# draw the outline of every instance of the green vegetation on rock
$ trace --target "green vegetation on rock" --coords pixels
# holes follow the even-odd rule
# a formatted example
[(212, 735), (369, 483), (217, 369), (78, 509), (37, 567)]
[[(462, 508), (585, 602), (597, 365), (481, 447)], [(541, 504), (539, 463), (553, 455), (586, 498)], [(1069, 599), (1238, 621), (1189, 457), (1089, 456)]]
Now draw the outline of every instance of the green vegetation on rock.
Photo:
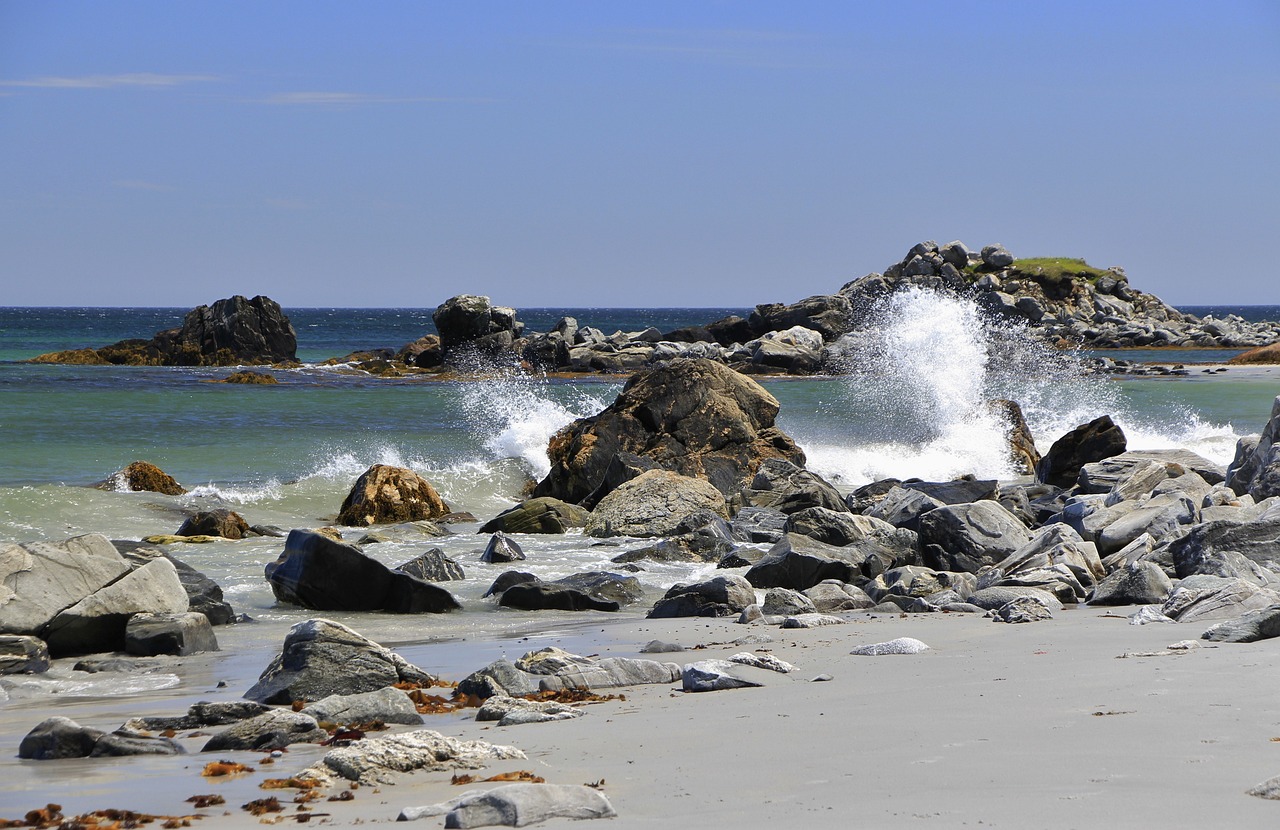
[(1084, 259), (1060, 257), (1041, 257), (1037, 258), (1016, 259), (1012, 267), (1013, 271), (1031, 276), (1040, 276), (1055, 280), (1067, 277), (1080, 277), (1093, 281), (1107, 274), (1107, 271), (1091, 266)]

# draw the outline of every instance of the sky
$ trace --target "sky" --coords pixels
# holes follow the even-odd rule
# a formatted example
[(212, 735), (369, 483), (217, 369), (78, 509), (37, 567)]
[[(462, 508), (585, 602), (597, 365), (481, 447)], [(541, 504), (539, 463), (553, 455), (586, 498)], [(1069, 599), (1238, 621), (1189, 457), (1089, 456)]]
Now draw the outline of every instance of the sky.
[(1124, 266), (1132, 285), (1177, 304), (1280, 304), (1280, 4), (1276, 0), (771, 2), (324, 2), (0, 0), (0, 305), (192, 306), (235, 294), (266, 294), (287, 307), (434, 307), (456, 293), (483, 294), (518, 307), (741, 307), (834, 292), (847, 281), (890, 266), (921, 240), (1003, 243), (1015, 256), (1075, 256), (1101, 267)]

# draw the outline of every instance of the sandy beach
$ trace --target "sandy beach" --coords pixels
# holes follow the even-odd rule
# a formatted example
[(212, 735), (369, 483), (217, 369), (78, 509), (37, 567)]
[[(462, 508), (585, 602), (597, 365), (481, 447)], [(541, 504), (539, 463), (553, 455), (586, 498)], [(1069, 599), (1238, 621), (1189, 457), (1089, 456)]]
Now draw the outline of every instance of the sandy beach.
[[(1113, 821), (1127, 827), (1258, 826), (1274, 821), (1278, 805), (1244, 794), (1248, 788), (1280, 772), (1280, 719), (1270, 698), (1280, 675), (1271, 644), (1209, 646), (1170, 653), (1165, 646), (1201, 635), (1202, 624), (1130, 626), (1118, 613), (1082, 607), (1037, 624), (1009, 625), (964, 614), (846, 615), (847, 624), (808, 630), (785, 630), (718, 619), (651, 620), (596, 618), (555, 636), (467, 643), (471, 664), (556, 643), (579, 653), (634, 657), (648, 640), (661, 639), (691, 650), (664, 656), (681, 663), (763, 649), (799, 668), (789, 675), (744, 668), (763, 687), (694, 694), (666, 685), (624, 688), (625, 699), (589, 704), (585, 718), (502, 728), (474, 721), (474, 710), (427, 717), (425, 726), (450, 736), (518, 747), (529, 759), (494, 763), (484, 774), (525, 769), (558, 784), (601, 782), (618, 815), (610, 827), (669, 826), (674, 819), (706, 826), (903, 827), (1085, 827)], [(200, 812), (199, 827), (245, 827), (260, 824), (239, 805), (268, 794), (257, 787), (264, 778), (293, 775), (320, 758), (323, 748), (296, 744), (274, 764), (234, 779), (202, 779), (201, 738), (184, 741), (191, 756), (44, 762), (10, 760), (21, 735), (39, 719), (55, 712), (107, 730), (136, 714), (178, 714), (193, 699), (237, 699), (263, 655), (228, 652), (183, 660), (182, 687), (119, 701), (66, 698), (67, 703), (15, 703), (0, 709), (6, 754), (0, 816), (13, 819), (48, 802), (60, 803), (67, 815), (109, 807), (172, 815)], [(395, 785), (355, 790), (352, 801), (312, 803), (313, 824), (346, 825), (394, 821), (402, 808), (446, 801), (471, 787), (452, 787), (447, 771), (401, 775)], [(920, 655), (858, 657), (851, 647), (911, 636), (932, 646)], [(459, 659), (462, 643), (399, 647), (399, 651), (426, 668)], [(183, 800), (204, 792), (223, 795), (226, 805), (192, 812)], [(767, 645), (734, 646), (732, 640), (762, 633), (774, 637)], [(262, 753), (219, 753), (256, 767)], [(420, 826), (442, 826), (438, 818), (420, 820)]]

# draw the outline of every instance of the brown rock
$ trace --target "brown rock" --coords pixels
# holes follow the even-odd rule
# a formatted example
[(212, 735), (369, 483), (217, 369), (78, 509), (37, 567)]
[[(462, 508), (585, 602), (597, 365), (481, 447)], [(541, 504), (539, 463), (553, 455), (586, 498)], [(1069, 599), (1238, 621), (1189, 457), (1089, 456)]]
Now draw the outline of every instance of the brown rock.
[(220, 382), (231, 384), (261, 384), (266, 385), (277, 384), (278, 380), (272, 375), (267, 373), (249, 370), (240, 370), (233, 373)]
[(441, 518), (448, 514), (450, 509), (431, 485), (410, 469), (378, 464), (371, 467), (359, 478), (343, 503), (337, 521), (340, 525), (365, 526), (377, 523), (402, 522)]
[(121, 486), (131, 491), (144, 491), (155, 492), (167, 495), (180, 495), (188, 492), (174, 478), (153, 464), (143, 461), (135, 461), (105, 481), (97, 485), (98, 489), (113, 490)]
[(1020, 406), (1017, 402), (1005, 399), (994, 399), (989, 402), (990, 409), (1009, 426), (1008, 435), (1009, 446), (1015, 468), (1022, 474), (1033, 475), (1041, 457)]
[(1250, 349), (1229, 359), (1226, 363), (1236, 365), (1261, 364), (1280, 364), (1280, 342)]
[(201, 511), (186, 519), (175, 535), (187, 537), (196, 536), (211, 536), (229, 539), (241, 539), (252, 534), (249, 525), (241, 515), (224, 507), (209, 511)]
[(728, 496), (750, 481), (763, 459), (780, 457), (802, 466), (806, 458), (791, 438), (773, 426), (780, 404), (754, 380), (707, 359), (681, 358), (659, 364), (632, 377), (613, 404), (596, 416), (576, 421), (553, 436), (548, 449), (553, 468), (535, 489), (534, 496), (549, 496), (578, 504), (598, 488), (613, 457), (621, 452), (650, 458), (663, 468), (688, 476), (706, 479)]

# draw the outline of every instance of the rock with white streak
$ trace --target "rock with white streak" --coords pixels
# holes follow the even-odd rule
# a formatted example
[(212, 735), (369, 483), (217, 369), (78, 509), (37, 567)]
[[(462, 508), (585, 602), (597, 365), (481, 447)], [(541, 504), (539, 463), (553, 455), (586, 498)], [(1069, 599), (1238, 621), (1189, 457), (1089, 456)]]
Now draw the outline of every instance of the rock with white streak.
[(436, 731), (423, 729), (377, 738), (367, 738), (347, 746), (332, 749), (317, 763), (303, 772), (299, 777), (318, 780), (330, 785), (340, 780), (355, 781), (365, 785), (393, 783), (397, 774), (420, 770), (441, 771), (452, 769), (479, 769), (496, 760), (525, 759), (526, 755), (515, 747), (497, 745), (482, 741), (465, 741), (445, 736)]
[(819, 613), (806, 613), (787, 617), (781, 622), (781, 628), (788, 629), (804, 629), (843, 624), (845, 620), (837, 616)]
[(733, 672), (737, 664), (724, 660), (707, 660), (684, 665), (682, 672), (682, 687), (685, 692), (701, 692), (753, 687), (758, 687), (763, 684), (735, 675)]
[(908, 637), (904, 637), (884, 642), (863, 645), (855, 648), (849, 653), (853, 655), (864, 656), (901, 655), (917, 654), (930, 649), (928, 645), (917, 639)]
[(789, 673), (796, 670), (795, 666), (772, 655), (743, 652), (731, 656), (727, 658), (729, 662), (782, 673)]
[(475, 716), (477, 721), (498, 721), (497, 726), (506, 726), (572, 719), (584, 715), (586, 711), (568, 705), (552, 701), (537, 701), (501, 696), (489, 697)]

